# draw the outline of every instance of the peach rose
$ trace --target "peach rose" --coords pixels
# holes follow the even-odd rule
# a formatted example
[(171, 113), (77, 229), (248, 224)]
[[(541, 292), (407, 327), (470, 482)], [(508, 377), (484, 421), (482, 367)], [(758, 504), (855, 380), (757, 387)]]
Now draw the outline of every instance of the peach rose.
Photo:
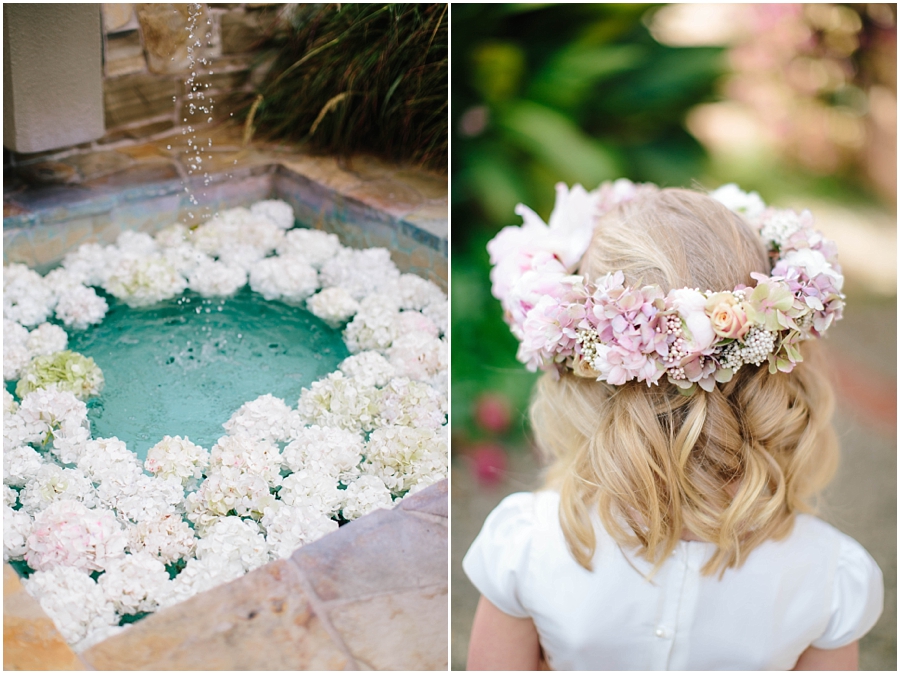
[(725, 292), (716, 294), (710, 297), (706, 304), (706, 310), (711, 322), (713, 330), (717, 335), (723, 338), (740, 339), (746, 335), (750, 328), (751, 324), (742, 303), (737, 300), (733, 294)]

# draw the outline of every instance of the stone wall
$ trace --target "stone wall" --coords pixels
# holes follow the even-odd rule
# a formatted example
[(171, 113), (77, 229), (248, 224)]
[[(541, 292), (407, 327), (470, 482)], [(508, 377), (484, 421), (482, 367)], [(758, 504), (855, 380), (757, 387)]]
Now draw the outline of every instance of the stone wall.
[[(240, 107), (252, 101), (254, 86), (264, 74), (267, 64), (262, 60), (260, 45), (267, 36), (286, 28), (290, 6), (284, 3), (184, 4), (180, 3), (101, 4), (103, 61), (103, 104), (106, 133), (94, 145), (127, 144), (129, 140), (140, 141), (178, 132), (181, 128), (204, 126), (226, 120)], [(60, 154), (72, 149), (87, 149), (88, 143), (72, 148), (60, 148), (48, 153), (11, 156), (12, 164), (25, 163), (46, 154)], [(188, 29), (193, 7), (197, 7), (193, 34)], [(192, 72), (197, 74), (188, 85)]]

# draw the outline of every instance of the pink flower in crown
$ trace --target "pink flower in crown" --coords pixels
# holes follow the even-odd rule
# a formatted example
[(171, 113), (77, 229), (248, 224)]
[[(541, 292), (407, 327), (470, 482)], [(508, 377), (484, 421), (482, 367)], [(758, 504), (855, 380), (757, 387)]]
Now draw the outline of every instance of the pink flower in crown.
[(732, 292), (720, 292), (712, 295), (708, 298), (705, 306), (714, 332), (717, 336), (728, 339), (742, 339), (752, 327), (742, 303), (736, 298)]
[(578, 327), (584, 318), (585, 310), (584, 300), (586, 295), (582, 278), (577, 276), (568, 276), (558, 282), (557, 286), (542, 297), (534, 307), (529, 311), (523, 324), (524, 335), (517, 354), (518, 359), (527, 365), (529, 370), (534, 371), (554, 363), (563, 361), (574, 353)]
[(558, 293), (559, 283), (568, 276), (566, 269), (556, 257), (550, 253), (542, 251), (530, 257), (530, 267), (521, 274), (514, 284), (503, 303), (506, 314), (505, 318), (510, 325), (514, 334), (520, 339), (524, 336), (523, 325), (529, 311), (538, 304), (543, 297), (549, 295), (554, 296)]
[(601, 184), (596, 190), (597, 206), (599, 214), (604, 214), (612, 210), (621, 204), (634, 199), (641, 195), (653, 193), (659, 189), (653, 184), (636, 184), (626, 179), (619, 179), (613, 182), (608, 181)]

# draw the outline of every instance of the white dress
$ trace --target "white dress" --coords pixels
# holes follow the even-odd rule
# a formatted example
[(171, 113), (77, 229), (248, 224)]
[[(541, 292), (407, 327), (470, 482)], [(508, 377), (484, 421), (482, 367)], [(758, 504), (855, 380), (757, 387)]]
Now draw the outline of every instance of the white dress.
[(653, 566), (635, 554), (623, 552), (598, 523), (594, 573), (580, 567), (568, 551), (558, 520), (559, 494), (547, 491), (510, 495), (491, 513), (463, 561), (464, 570), (481, 594), (509, 616), (533, 618), (548, 664), (555, 670), (790, 670), (807, 646), (833, 650), (861, 638), (875, 623), (883, 609), (883, 582), (880, 568), (862, 546), (820, 519), (800, 515), (788, 539), (761, 543), (739, 569), (728, 569), (723, 577), (701, 575), (701, 568), (715, 550), (711, 543), (682, 541), (651, 582), (644, 577)]

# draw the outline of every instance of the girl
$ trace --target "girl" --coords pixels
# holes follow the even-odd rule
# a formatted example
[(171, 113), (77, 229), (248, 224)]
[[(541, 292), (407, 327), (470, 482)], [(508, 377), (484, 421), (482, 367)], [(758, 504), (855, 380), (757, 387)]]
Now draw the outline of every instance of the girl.
[(464, 569), (481, 594), (469, 650), (469, 669), (535, 670), (543, 663), (554, 669), (659, 670), (856, 669), (858, 639), (874, 625), (882, 610), (883, 588), (880, 568), (858, 543), (810, 514), (810, 499), (831, 479), (837, 463), (837, 442), (830, 420), (834, 401), (815, 342), (842, 313), (842, 278), (833, 245), (813, 229), (810, 214), (766, 208), (758, 196), (727, 186), (710, 195), (618, 181), (591, 192), (560, 186), (549, 227), (522, 205), (523, 226), (504, 229), (490, 244), (493, 289), (520, 344), (518, 357), (531, 368), (547, 369), (534, 394), (531, 422), (539, 447), (553, 459), (544, 491), (510, 495), (493, 511), (464, 559)]

